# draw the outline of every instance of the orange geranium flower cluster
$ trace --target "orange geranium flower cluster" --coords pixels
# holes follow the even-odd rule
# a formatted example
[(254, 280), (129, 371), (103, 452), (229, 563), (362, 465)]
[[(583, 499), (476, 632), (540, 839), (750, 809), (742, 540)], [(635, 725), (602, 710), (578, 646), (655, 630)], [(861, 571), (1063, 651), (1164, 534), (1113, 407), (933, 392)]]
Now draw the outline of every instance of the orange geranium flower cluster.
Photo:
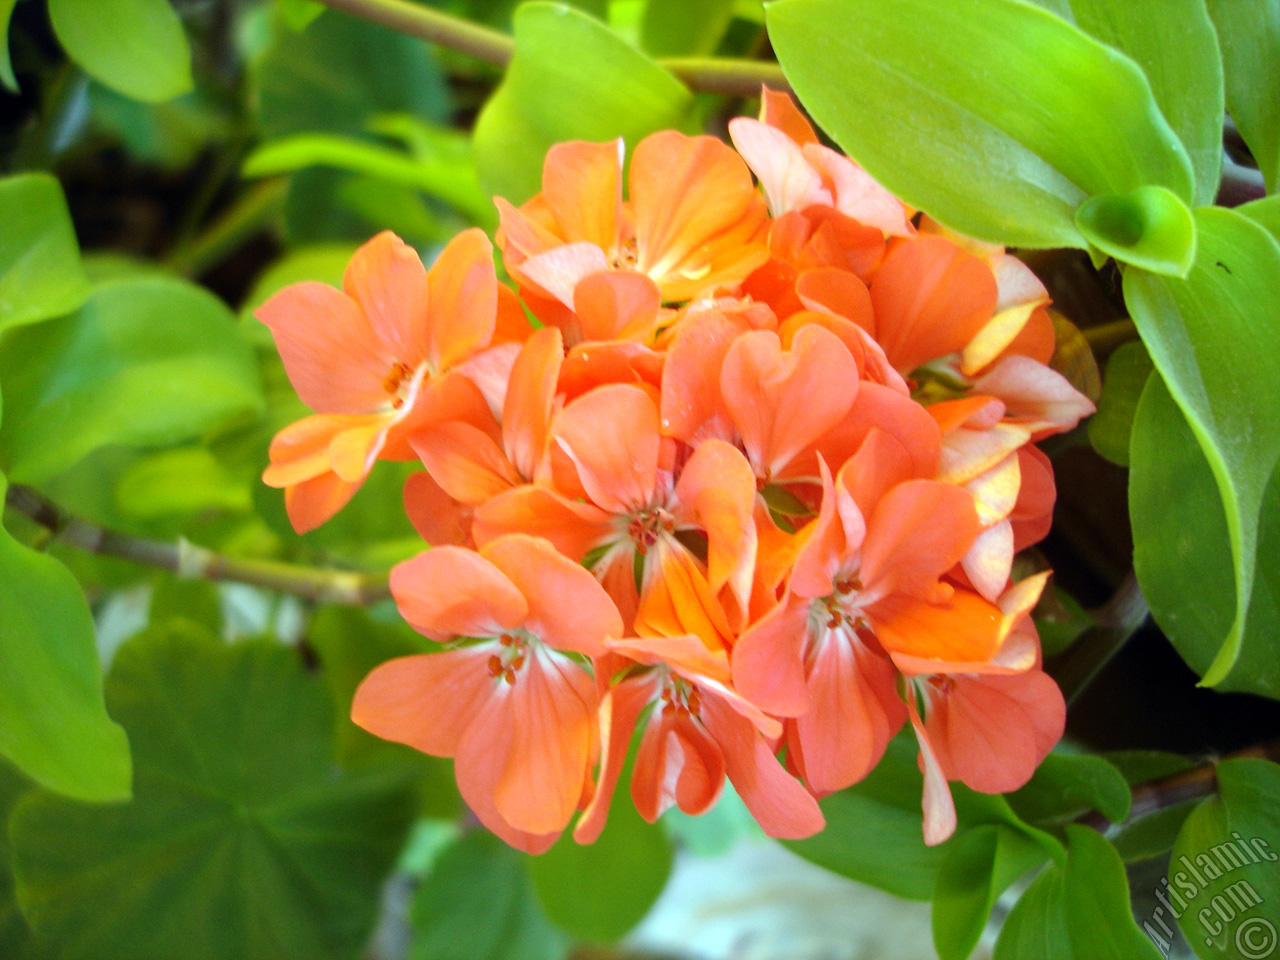
[(1073, 427), (1093, 406), (1047, 365), (1054, 346), (1045, 288), (1004, 249), (960, 238), (906, 208), (849, 159), (823, 146), (788, 97), (765, 92), (761, 117), (731, 123), (733, 145), (667, 130), (637, 144), (624, 179), (623, 143), (562, 143), (548, 153), (541, 194), (518, 208), (501, 200), (497, 245), (518, 294), (497, 281), (489, 239), (472, 229), (451, 242), (428, 271), (410, 247), (384, 232), (355, 253), (341, 291), (313, 282), (285, 288), (261, 308), (299, 395), (316, 411), (275, 438), (265, 482), (282, 488), (296, 529), (312, 529), (343, 507), (379, 459), (418, 460), (425, 469), (406, 484), (405, 508), (432, 548), (393, 569), (390, 586), (405, 620), (443, 648), (378, 666), (357, 690), (352, 718), (376, 734), (455, 761), (460, 792), (481, 821), (517, 848), (547, 849), (580, 811), (573, 834), (588, 843), (601, 833), (633, 736), (639, 736), (629, 788), (639, 812), (651, 822), (672, 805), (695, 815), (714, 805), (727, 777), (768, 834), (795, 839), (824, 826), (816, 798), (856, 783), (877, 764), (890, 738), (909, 721), (919, 739), (926, 841), (940, 843), (956, 826), (948, 780), (990, 793), (1021, 786), (1063, 732), (1064, 700), (1042, 668), (1031, 613), (1048, 573), (1011, 581), (1013, 554), (1045, 536), (1055, 495), (1051, 467), (1033, 441)]

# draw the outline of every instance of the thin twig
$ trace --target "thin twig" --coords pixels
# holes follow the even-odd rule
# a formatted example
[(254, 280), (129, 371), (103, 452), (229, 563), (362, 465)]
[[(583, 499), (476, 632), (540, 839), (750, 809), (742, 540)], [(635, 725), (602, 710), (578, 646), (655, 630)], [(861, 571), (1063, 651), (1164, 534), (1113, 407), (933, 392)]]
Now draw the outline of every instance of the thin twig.
[(281, 562), (229, 557), (181, 540), (170, 542), (116, 532), (70, 515), (35, 490), (18, 484), (9, 488), (6, 499), (8, 507), (28, 517), (53, 533), (54, 539), (90, 552), (113, 556), (144, 565), (170, 570), (182, 577), (243, 583), (284, 592), (321, 602), (363, 606), (390, 597), (387, 577), (346, 571), (314, 568)]
[(1103, 832), (1127, 824), (1156, 812), (1188, 801), (1211, 796), (1217, 792), (1217, 766), (1224, 761), (1245, 758), (1256, 758), (1280, 762), (1280, 738), (1250, 747), (1167, 776), (1132, 786), (1133, 801), (1128, 816), (1122, 823), (1114, 824), (1099, 812), (1091, 812), (1079, 818), (1077, 822)]
[[(505, 67), (515, 52), (515, 42), (510, 36), (442, 11), (406, 0), (319, 0), (322, 4), (366, 19), (402, 33), (455, 50), (500, 67)], [(791, 90), (780, 67), (772, 62), (727, 58), (668, 58), (657, 61), (694, 91), (748, 97), (758, 96), (762, 84), (778, 90)]]

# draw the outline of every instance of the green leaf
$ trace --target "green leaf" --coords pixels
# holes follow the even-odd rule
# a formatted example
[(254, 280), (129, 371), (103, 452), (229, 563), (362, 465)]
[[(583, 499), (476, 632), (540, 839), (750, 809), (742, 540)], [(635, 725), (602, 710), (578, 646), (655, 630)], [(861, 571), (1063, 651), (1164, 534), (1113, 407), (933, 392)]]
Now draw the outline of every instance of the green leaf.
[(79, 307), (88, 296), (89, 286), (81, 265), (77, 240), (60, 183), (47, 173), (28, 173), (0, 179), (0, 218), (6, 226), (0, 234), (0, 331), (67, 313)]
[(445, 851), (415, 895), (411, 915), (414, 937), (410, 952), (410, 960), (558, 960), (566, 954), (570, 940), (544, 916), (530, 887), (525, 857), (486, 831), (474, 831)]
[(1280, 8), (1280, 0), (1207, 0), (1208, 11), (1217, 30), (1225, 77), (1226, 106), (1262, 171), (1268, 192), (1273, 193), (1280, 188), (1280, 95)]
[(281, 20), (293, 30), (300, 31), (304, 29), (321, 14), (325, 11), (324, 5), (314, 0), (276, 0), (275, 6)]
[[(104, 704), (101, 673), (94, 642), (94, 625), (84, 594), (74, 577), (57, 560), (25, 547), (0, 527), (0, 618), (4, 639), (0, 646), (0, 751), (39, 784), (83, 800), (118, 800), (130, 796), (130, 749), (124, 732), (108, 715)], [(0, 474), (0, 495), (8, 486)]]
[[(1226, 517), (1212, 470), (1189, 426), (1159, 376), (1152, 376), (1141, 398), (1133, 429), (1129, 505), (1134, 541), (1134, 566), (1151, 612), (1181, 656), (1197, 672), (1206, 675), (1223, 650), (1223, 640), (1238, 615), (1235, 579)], [(1258, 563), (1249, 598), (1245, 630), (1240, 638), (1238, 660), (1218, 685), (1223, 689), (1252, 692), (1280, 699), (1280, 664), (1274, 654), (1274, 638), (1280, 630), (1280, 484), (1275, 471), (1263, 497), (1258, 542)]]
[(1163, 856), (1170, 851), (1187, 818), (1196, 807), (1198, 801), (1191, 800), (1154, 811), (1126, 825), (1109, 837), (1124, 861), (1128, 863)]
[(1132, 58), (1144, 72), (1162, 113), (1187, 150), (1195, 172), (1194, 206), (1212, 205), (1218, 189), (1222, 163), (1222, 130), (1224, 109), (1223, 70), (1214, 28), (1202, 0), (1128, 0), (1120, 4), (1110, 0), (1069, 0), (1075, 23), (1082, 29)]
[(1125, 194), (1148, 183), (1165, 187), (1189, 202), (1193, 193), (1192, 171), (1184, 149), (1160, 113), (1144, 75), (1134, 62), (1055, 16), (1020, 0), (865, 0), (854, 5), (840, 0), (780, 0), (767, 6), (770, 36), (786, 75), (819, 124), (876, 179), (903, 199), (957, 230), (985, 240), (1027, 247), (1086, 246), (1075, 220), (1075, 209), (1091, 195)]
[(1107, 363), (1102, 394), (1097, 405), (1097, 411), (1088, 423), (1088, 434), (1094, 449), (1105, 458), (1121, 466), (1128, 466), (1130, 461), (1130, 438), (1139, 399), (1153, 368), (1150, 357), (1144, 345), (1139, 340), (1122, 345), (1113, 352)]
[(192, 89), (191, 54), (181, 21), (167, 0), (49, 0), (49, 14), (55, 33), (70, 57), (95, 79), (117, 91), (138, 100), (160, 103)]
[(653, 131), (680, 126), (692, 103), (691, 93), (667, 71), (627, 43), (600, 22), (565, 4), (537, 0), (519, 6), (513, 20), (516, 51), (503, 82), (480, 114), (474, 133), (475, 155), (481, 182), (487, 190), (520, 204), (539, 190), (544, 157), (551, 144), (572, 139), (604, 141), (622, 136), (631, 145)]
[[(11, 849), (7, 830), (0, 830), (0, 956), (15, 957), (25, 956), (20, 951), (31, 935), (17, 903), (11, 866)], [(30, 787), (30, 783), (8, 764), (0, 761), (0, 823), (7, 824), (11, 811), (18, 800)]]
[(617, 803), (611, 811), (606, 827), (595, 844), (583, 846), (563, 837), (549, 852), (528, 861), (534, 890), (549, 917), (576, 937), (595, 943), (615, 943), (644, 917), (665, 885), (672, 866), (674, 852), (662, 826), (645, 822), (630, 803)]
[(964, 960), (971, 954), (985, 927), (996, 899), (1018, 878), (1048, 859), (1043, 849), (1024, 835), (1004, 825), (988, 824), (976, 827), (961, 834), (951, 844), (938, 872), (932, 904), (932, 925), (934, 945), (941, 960)]
[(1280, 326), (1273, 321), (1273, 300), (1280, 269), (1280, 246), (1264, 229), (1245, 216), (1220, 208), (1202, 208), (1195, 213), (1200, 245), (1195, 266), (1185, 281), (1156, 275), (1140, 270), (1125, 271), (1124, 296), (1157, 370), (1185, 416), (1210, 465), (1225, 509), (1235, 576), (1236, 615), (1203, 679), (1206, 685), (1217, 685), (1230, 673), (1240, 655), (1256, 569), (1259, 514), (1266, 485), (1280, 457), (1280, 431), (1258, 427), (1280, 422), (1280, 378), (1275, 377), (1274, 358), (1280, 355)]
[(108, 703), (129, 731), (135, 748), (136, 788), (132, 804), (89, 807), (37, 792), (22, 800), (11, 823), (19, 901), (36, 934), (56, 945), (58, 958), (92, 957), (98, 960), (323, 960), (352, 957), (369, 933), (377, 906), (377, 894), (412, 821), (412, 794), (398, 777), (335, 775), (329, 701), (319, 677), (308, 675), (295, 652), (273, 641), (226, 645), (207, 635), (145, 632), (118, 652), (107, 686)]
[(916, 746), (914, 740), (901, 735), (892, 740), (881, 763), (859, 784), (824, 798), (820, 803), (826, 818), (826, 828), (814, 838), (784, 842), (789, 849), (824, 868), (907, 899), (927, 900), (932, 898), (937, 872), (946, 852), (946, 845), (928, 847), (923, 842), (921, 805), (922, 779), (916, 764)]
[(0, 376), (10, 401), (10, 414), (0, 432), (0, 451), (11, 466), (12, 479), (30, 482), (50, 477), (98, 447), (112, 443), (142, 446), (179, 442), (234, 416), (258, 411), (263, 405), (260, 380), (249, 345), (243, 341), (229, 309), (205, 290), (180, 280), (143, 277), (103, 283), (76, 314), (12, 333), (0, 346)]
[(475, 222), (491, 226), (496, 224), (496, 213), (491, 200), (481, 189), (472, 164), (465, 159), (443, 156), (431, 161), (411, 157), (398, 150), (344, 136), (329, 134), (295, 134), (265, 143), (256, 148), (245, 161), (242, 173), (248, 177), (270, 176), (290, 172), (310, 166), (323, 166), (370, 175), (389, 182), (412, 187), (449, 203)]
[(1122, 774), (1104, 758), (1096, 755), (1055, 752), (1048, 754), (1027, 784), (1006, 797), (1011, 806), (1023, 819), (1035, 823), (1058, 823), (1075, 818), (1088, 811), (1097, 810), (1114, 823), (1122, 822), (1128, 816), (1131, 802), (1130, 790)]
[(647, 0), (641, 26), (641, 45), (651, 55), (657, 57), (699, 56), (713, 53), (733, 16), (734, 0)]
[(0, 0), (0, 82), (9, 90), (15, 94), (19, 92), (19, 87), (12, 66), (9, 52), (8, 31), (11, 16), (17, 0)]
[(1160, 960), (1162, 954), (1134, 923), (1123, 863), (1110, 842), (1088, 827), (1071, 824), (1066, 827), (1068, 854), (1065, 865), (1050, 864), (1028, 889), (1007, 917), (994, 951), (994, 960)]
[(327, 133), (364, 134), (371, 116), (384, 112), (402, 112), (437, 121), (446, 120), (450, 110), (449, 95), (432, 49), (423, 42), (356, 17), (331, 15), (319, 17), (303, 32), (280, 30), (261, 60), (252, 66), (253, 101), (258, 111), (257, 136), (267, 140), (294, 133)]
[(252, 503), (250, 489), (236, 478), (203, 446), (188, 446), (154, 453), (141, 458), (127, 469), (116, 485), (116, 501), (122, 513), (132, 518), (147, 519), (176, 515), (191, 515), (207, 512), (249, 512)]
[(1150, 185), (1141, 187), (1125, 195), (1103, 195), (1092, 197), (1076, 210), (1076, 225), (1089, 244), (1120, 261), (1155, 273), (1186, 277), (1194, 262), (1196, 246), (1196, 230), (1190, 209), (1176, 194), (1163, 187)]
[(1175, 844), (1170, 861), (1168, 897), (1180, 908), (1178, 923), (1197, 956), (1205, 960), (1258, 960), (1272, 955), (1277, 945), (1276, 906), (1280, 901), (1280, 792), (1280, 766), (1260, 759), (1247, 758), (1225, 761), (1217, 766), (1219, 795), (1203, 803), (1189, 816)]
[(1280, 195), (1274, 195), (1247, 203), (1235, 208), (1237, 212), (1246, 215), (1267, 229), (1273, 237), (1280, 241)]

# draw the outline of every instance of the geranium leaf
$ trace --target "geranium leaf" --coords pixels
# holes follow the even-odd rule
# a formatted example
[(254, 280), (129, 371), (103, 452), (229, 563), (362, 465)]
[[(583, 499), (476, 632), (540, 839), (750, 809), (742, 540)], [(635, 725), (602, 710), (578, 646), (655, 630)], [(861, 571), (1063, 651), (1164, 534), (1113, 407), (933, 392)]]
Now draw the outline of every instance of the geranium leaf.
[(1118, 347), (1108, 360), (1102, 394), (1097, 405), (1097, 412), (1088, 422), (1088, 434), (1094, 449), (1105, 458), (1121, 466), (1129, 466), (1130, 436), (1139, 398), (1154, 367), (1144, 345), (1138, 340)]
[(1262, 171), (1268, 191), (1274, 193), (1280, 186), (1280, 42), (1280, 0), (1207, 0), (1208, 11), (1216, 27), (1225, 75), (1226, 106)]
[(1194, 263), (1196, 247), (1196, 232), (1191, 210), (1175, 194), (1163, 187), (1148, 185), (1136, 189), (1125, 195), (1101, 195), (1090, 198), (1076, 210), (1076, 223), (1085, 239), (1096, 248), (1120, 261), (1155, 273), (1185, 277)]
[(377, 905), (377, 892), (393, 863), (413, 816), (412, 790), (394, 770), (338, 776), (333, 759), (331, 707), (320, 677), (307, 673), (295, 651), (271, 641), (227, 645), (212, 636), (175, 632), (146, 632), (120, 648), (108, 680), (106, 697), (135, 744), (136, 790), (131, 804), (90, 807), (37, 791), (23, 799), (10, 822), (19, 900), (37, 936), (59, 948), (59, 956), (91, 956), (98, 960), (225, 960), (320, 960), (351, 957), (368, 934)]

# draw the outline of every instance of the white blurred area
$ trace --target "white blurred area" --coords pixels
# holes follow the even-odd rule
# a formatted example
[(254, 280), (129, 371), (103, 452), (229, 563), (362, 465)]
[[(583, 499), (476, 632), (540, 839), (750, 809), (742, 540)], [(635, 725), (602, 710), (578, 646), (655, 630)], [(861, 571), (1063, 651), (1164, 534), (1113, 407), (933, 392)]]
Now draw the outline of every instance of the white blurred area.
[[(647, 918), (628, 937), (623, 945), (627, 955), (647, 955), (694, 960), (930, 960), (936, 956), (932, 944), (928, 903), (906, 901), (823, 870), (764, 837), (742, 838), (726, 852), (715, 856), (701, 856), (682, 850), (677, 856), (673, 875)], [(984, 943), (973, 955), (973, 960), (987, 960), (989, 953)]]

